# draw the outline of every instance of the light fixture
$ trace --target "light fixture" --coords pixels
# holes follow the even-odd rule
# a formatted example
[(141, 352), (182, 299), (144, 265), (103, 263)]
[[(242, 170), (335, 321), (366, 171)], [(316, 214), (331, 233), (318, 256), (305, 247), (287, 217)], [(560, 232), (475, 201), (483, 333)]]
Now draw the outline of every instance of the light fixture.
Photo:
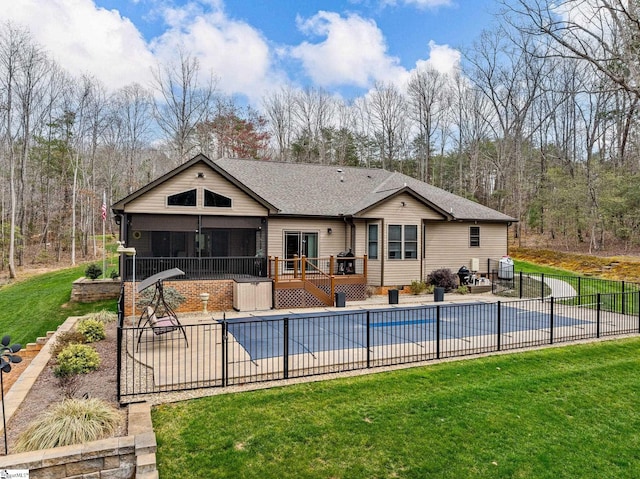
[(198, 178), (202, 178), (202, 179), (206, 177), (204, 172), (198, 172), (196, 176)]
[(332, 229), (330, 226), (327, 230), (327, 232), (330, 236), (332, 233)]
[(404, 207), (406, 206), (406, 202), (405, 201), (401, 201), (401, 206)]

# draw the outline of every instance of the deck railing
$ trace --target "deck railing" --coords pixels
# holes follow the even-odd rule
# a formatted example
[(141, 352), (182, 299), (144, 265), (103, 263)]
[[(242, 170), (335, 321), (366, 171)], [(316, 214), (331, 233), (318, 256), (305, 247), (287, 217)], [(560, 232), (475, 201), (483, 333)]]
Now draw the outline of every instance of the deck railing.
[[(162, 271), (174, 268), (178, 268), (185, 272), (184, 276), (177, 279), (221, 279), (242, 276), (250, 276), (263, 277), (267, 276), (267, 258), (261, 257), (135, 257), (135, 276), (138, 281)], [(129, 281), (133, 280), (134, 264), (134, 256), (126, 256), (124, 260), (124, 269), (121, 273), (122, 280)]]
[(319, 276), (324, 275), (328, 276), (359, 275), (363, 276), (365, 281), (367, 277), (367, 256), (357, 257), (343, 257), (330, 255), (329, 257), (309, 258), (305, 256), (296, 257), (289, 259), (285, 259), (277, 257), (270, 257), (268, 261), (268, 276), (273, 279), (276, 284), (280, 281), (295, 280), (309, 279), (313, 275)]

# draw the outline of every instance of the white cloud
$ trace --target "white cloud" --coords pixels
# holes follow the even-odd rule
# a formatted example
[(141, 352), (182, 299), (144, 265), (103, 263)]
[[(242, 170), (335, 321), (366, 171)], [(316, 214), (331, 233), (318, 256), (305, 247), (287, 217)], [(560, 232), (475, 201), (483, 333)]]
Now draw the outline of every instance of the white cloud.
[(117, 88), (133, 82), (146, 83), (150, 77), (150, 68), (154, 60), (138, 30), (128, 19), (121, 17), (117, 11), (111, 11), (96, 7), (92, 0), (0, 0), (3, 19), (29, 28), (34, 40), (43, 46), (60, 65), (74, 75), (91, 74), (98, 78), (109, 88)]
[(151, 42), (151, 49), (161, 62), (169, 62), (174, 59), (179, 48), (183, 47), (190, 54), (198, 58), (202, 73), (211, 71), (218, 79), (218, 89), (227, 94), (242, 93), (253, 99), (261, 96), (265, 88), (272, 83), (270, 48), (266, 40), (257, 30), (247, 23), (230, 19), (225, 13), (220, 2), (211, 1), (206, 9), (201, 3), (191, 2), (179, 8), (167, 9), (164, 13), (165, 22), (170, 26), (163, 34)]
[(448, 6), (452, 5), (452, 0), (381, 0), (382, 5), (394, 5), (401, 4), (410, 6), (414, 6), (420, 9), (433, 8), (443, 6)]
[(438, 45), (433, 40), (429, 42), (430, 54), (429, 58), (426, 60), (420, 60), (416, 62), (416, 68), (419, 69), (423, 66), (429, 66), (433, 68), (437, 71), (444, 74), (453, 74), (460, 66), (461, 52), (446, 45)]
[(399, 59), (388, 55), (384, 36), (373, 20), (369, 20), (353, 14), (344, 17), (332, 12), (321, 11), (309, 19), (298, 19), (299, 30), (310, 36), (315, 35), (324, 37), (324, 40), (318, 43), (305, 42), (290, 49), (290, 54), (301, 62), (307, 74), (317, 84), (322, 86), (347, 85), (367, 87), (374, 81), (392, 81), (405, 74), (405, 70), (399, 65)]

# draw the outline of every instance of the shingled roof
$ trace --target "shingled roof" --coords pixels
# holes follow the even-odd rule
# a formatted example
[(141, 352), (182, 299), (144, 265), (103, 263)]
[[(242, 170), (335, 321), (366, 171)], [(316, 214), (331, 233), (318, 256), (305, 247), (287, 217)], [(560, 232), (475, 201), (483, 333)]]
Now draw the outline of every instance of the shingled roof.
[(385, 170), (298, 163), (290, 163), (223, 158), (215, 161), (215, 165), (276, 208), (279, 215), (325, 216), (366, 216), (366, 210), (393, 196), (403, 193), (412, 195), (450, 220), (468, 220), (512, 222), (517, 220), (502, 213), (400, 173)]
[(392, 197), (405, 193), (411, 195), (449, 220), (465, 220), (503, 222), (513, 222), (517, 220), (502, 213), (400, 173), (383, 170), (340, 166), (224, 158), (213, 162), (205, 156), (200, 154), (112, 205), (113, 211), (117, 214), (123, 212), (125, 205), (181, 172), (201, 162), (206, 164), (268, 208), (271, 213), (279, 215), (331, 217), (346, 216), (366, 216), (367, 210)]

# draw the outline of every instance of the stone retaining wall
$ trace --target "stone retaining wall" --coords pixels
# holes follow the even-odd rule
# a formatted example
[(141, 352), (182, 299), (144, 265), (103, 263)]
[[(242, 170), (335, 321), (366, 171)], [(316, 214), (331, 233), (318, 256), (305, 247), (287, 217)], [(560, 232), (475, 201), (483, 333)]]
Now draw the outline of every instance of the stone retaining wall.
[(83, 277), (73, 282), (72, 287), (71, 300), (82, 303), (87, 303), (118, 298), (120, 293), (121, 283), (120, 279), (99, 279), (93, 280)]

